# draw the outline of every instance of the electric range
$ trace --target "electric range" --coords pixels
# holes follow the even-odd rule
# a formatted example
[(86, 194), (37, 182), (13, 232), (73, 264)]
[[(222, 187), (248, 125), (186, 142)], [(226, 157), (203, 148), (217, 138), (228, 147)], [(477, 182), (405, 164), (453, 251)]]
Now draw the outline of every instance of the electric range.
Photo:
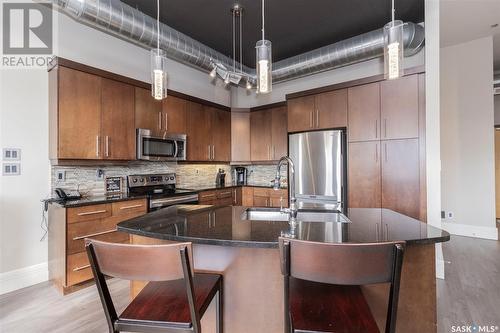
[(131, 175), (127, 176), (127, 181), (128, 191), (130, 196), (146, 196), (148, 199), (149, 206), (149, 211), (151, 211), (178, 204), (198, 204), (198, 193), (194, 191), (185, 189), (180, 189), (176, 188), (176, 173), (167, 173), (165, 174), (157, 174)]

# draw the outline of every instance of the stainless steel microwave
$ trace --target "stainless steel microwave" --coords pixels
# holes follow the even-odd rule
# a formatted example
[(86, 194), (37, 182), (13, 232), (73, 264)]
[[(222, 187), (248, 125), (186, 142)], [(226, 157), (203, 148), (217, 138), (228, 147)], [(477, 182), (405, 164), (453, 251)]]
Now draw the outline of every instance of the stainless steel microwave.
[(136, 143), (137, 151), (137, 160), (158, 161), (181, 161), (186, 160), (186, 134), (175, 134), (165, 133), (162, 135), (155, 135), (152, 130), (144, 129), (137, 129), (137, 139)]

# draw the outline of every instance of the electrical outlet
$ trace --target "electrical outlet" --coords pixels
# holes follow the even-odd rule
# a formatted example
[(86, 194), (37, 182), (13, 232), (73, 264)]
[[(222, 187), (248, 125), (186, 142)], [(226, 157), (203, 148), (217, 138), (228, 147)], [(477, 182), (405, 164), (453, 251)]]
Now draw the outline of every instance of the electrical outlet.
[(104, 170), (102, 169), (97, 169), (96, 172), (96, 180), (104, 180)]
[(448, 218), (451, 218), (449, 219), (453, 218), (454, 215), (453, 212), (448, 212)]
[(446, 214), (445, 211), (441, 211), (441, 219), (445, 219), (446, 218)]
[(66, 171), (64, 170), (56, 170), (56, 182), (64, 182), (66, 179)]

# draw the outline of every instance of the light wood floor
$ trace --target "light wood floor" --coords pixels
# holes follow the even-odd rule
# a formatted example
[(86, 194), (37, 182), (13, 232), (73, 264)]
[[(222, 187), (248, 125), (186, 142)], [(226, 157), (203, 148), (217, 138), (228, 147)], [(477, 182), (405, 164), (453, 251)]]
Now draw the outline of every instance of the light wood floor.
[[(445, 267), (446, 280), (438, 280), (438, 333), (451, 333), (451, 325), (467, 325), (473, 323), (481, 325), (500, 325), (500, 242), (475, 239), (466, 237), (452, 236), (452, 241), (443, 244), (444, 259), (448, 262)], [(47, 332), (56, 333), (81, 332), (104, 333), (108, 331), (98, 296), (94, 286), (79, 291), (64, 297), (60, 296), (48, 283), (44, 283), (0, 296), (0, 333), (9, 333)], [(128, 302), (129, 286), (128, 282), (114, 279), (110, 281), (110, 289), (118, 309), (123, 309)]]

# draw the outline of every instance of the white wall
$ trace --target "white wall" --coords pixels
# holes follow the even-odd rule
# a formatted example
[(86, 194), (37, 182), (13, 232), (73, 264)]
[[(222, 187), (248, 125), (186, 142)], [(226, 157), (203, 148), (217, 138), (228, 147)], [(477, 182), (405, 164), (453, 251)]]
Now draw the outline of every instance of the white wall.
[(441, 148), (442, 170), (442, 209), (454, 214), (453, 218), (448, 218), (443, 221), (443, 227), (455, 234), (497, 239), (498, 235), (495, 226), (494, 129), (493, 131), (494, 114), (492, 88), (493, 82), (493, 46), (491, 36), (441, 49)]
[[(245, 108), (278, 102), (285, 101), (285, 95), (292, 93), (339, 83), (381, 74), (384, 72), (383, 59), (374, 59), (335, 69), (306, 77), (272, 85), (273, 89), (271, 93), (263, 95), (257, 95), (254, 93), (248, 93), (245, 88), (232, 89), (232, 106), (238, 108)], [(414, 56), (405, 58), (404, 66), (407, 68), (424, 65), (424, 60), (425, 50), (422, 50)]]

